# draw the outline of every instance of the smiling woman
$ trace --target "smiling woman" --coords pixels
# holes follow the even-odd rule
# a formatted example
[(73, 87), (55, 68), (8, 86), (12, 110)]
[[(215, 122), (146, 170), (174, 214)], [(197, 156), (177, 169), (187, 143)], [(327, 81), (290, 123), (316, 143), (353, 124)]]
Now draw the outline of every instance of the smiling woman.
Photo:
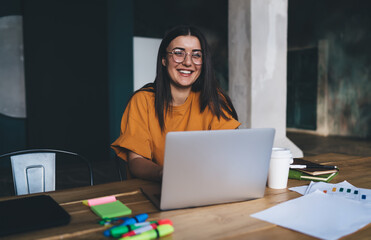
[(162, 41), (158, 52), (155, 82), (146, 85), (134, 93), (129, 102), (122, 117), (120, 137), (111, 145), (117, 155), (128, 163), (130, 176), (157, 181), (161, 181), (164, 153), (165, 137), (168, 132), (175, 131), (234, 129), (241, 125), (237, 120), (237, 114), (230, 99), (219, 86), (218, 80), (216, 79), (211, 59), (210, 49), (204, 36), (198, 29), (190, 26), (178, 26), (168, 31)]
[(201, 46), (200, 42), (197, 37), (191, 36), (179, 36), (174, 39), (167, 48), (168, 54), (165, 58), (162, 59), (162, 65), (167, 68), (168, 73), (171, 81), (170, 82), (171, 93), (173, 98), (172, 106), (177, 106), (183, 104), (188, 96), (191, 90), (193, 83), (197, 80), (201, 73), (202, 63), (202, 53)]

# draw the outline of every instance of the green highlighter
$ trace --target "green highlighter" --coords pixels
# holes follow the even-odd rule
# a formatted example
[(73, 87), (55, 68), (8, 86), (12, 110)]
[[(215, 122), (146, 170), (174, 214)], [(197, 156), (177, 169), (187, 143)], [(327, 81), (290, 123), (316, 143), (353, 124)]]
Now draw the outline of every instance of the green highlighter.
[(166, 224), (162, 224), (164, 225), (160, 225), (155, 229), (144, 232), (137, 235), (120, 238), (119, 240), (124, 240), (128, 239), (133, 240), (147, 240), (156, 239), (161, 237), (166, 236), (174, 232), (174, 229), (172, 225)]
[(92, 211), (96, 214), (103, 219), (104, 218), (111, 218), (128, 215), (132, 214), (132, 210), (118, 200), (116, 201), (108, 203), (92, 206), (91, 207)]

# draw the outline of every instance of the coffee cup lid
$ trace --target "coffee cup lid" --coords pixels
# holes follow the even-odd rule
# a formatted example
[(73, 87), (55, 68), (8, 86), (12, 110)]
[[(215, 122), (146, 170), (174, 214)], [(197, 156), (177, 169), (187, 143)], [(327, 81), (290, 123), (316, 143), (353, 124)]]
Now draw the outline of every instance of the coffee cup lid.
[(285, 148), (276, 147), (272, 148), (272, 156), (275, 157), (292, 157), (292, 155), (290, 149), (286, 148)]

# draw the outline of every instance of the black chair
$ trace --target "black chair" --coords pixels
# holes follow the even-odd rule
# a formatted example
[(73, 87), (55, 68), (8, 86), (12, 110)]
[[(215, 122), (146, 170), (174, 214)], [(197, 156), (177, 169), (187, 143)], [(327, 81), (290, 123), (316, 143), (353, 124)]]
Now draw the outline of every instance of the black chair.
[[(32, 149), (8, 153), (0, 156), (0, 160), (5, 159), (9, 159), (11, 164), (14, 188), (15, 195), (20, 195), (41, 192), (54, 191), (57, 185), (59, 189), (81, 186), (82, 185), (93, 185), (93, 174), (91, 164), (89, 160), (79, 154), (67, 151), (51, 149)], [(83, 181), (82, 178), (81, 180), (85, 168), (86, 173)], [(66, 184), (71, 178), (73, 183), (71, 184)], [(58, 176), (58, 182), (56, 185), (56, 179)]]
[(127, 162), (123, 160), (119, 157), (116, 155), (115, 154), (115, 158), (116, 166), (117, 168), (120, 181), (127, 180), (128, 166)]

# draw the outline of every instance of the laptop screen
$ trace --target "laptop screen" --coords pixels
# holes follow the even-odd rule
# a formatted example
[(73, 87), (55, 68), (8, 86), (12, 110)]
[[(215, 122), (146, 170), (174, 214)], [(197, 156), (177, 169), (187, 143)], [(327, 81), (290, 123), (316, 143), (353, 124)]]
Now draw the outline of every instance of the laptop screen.
[[(172, 132), (168, 133), (166, 137), (164, 168), (164, 172), (161, 190), (161, 201), (159, 198), (155, 201), (150, 198), (153, 202), (160, 202), (160, 209), (163, 210), (210, 205), (215, 204), (247, 200), (262, 197), (264, 196), (271, 153), (275, 130), (270, 128), (262, 128), (260, 129), (222, 130), (200, 131)], [(151, 193), (142, 188), (142, 189), (148, 197)], [(155, 192), (151, 190), (152, 195)]]

